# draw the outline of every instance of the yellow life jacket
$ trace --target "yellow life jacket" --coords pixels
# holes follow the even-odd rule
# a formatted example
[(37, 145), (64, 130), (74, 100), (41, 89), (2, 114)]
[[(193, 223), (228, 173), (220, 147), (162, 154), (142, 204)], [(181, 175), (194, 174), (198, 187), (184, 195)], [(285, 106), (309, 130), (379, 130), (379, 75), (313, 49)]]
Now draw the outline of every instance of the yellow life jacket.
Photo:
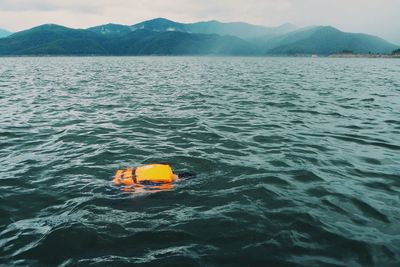
[(163, 164), (150, 164), (148, 165), (140, 166), (135, 169), (131, 168), (126, 169), (117, 171), (113, 180), (114, 184), (132, 185), (143, 182), (166, 183), (171, 183), (178, 178), (173, 172), (171, 166)]

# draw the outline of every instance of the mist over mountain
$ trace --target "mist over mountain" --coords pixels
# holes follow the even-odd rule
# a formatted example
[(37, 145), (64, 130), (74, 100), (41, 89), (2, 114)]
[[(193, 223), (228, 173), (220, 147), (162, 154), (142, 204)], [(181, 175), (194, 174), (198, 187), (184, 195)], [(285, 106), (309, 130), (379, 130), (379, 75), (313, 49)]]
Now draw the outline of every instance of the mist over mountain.
[(298, 29), (295, 25), (287, 24), (276, 27), (266, 27), (239, 22), (227, 23), (212, 21), (192, 23), (181, 23), (162, 18), (158, 18), (131, 25), (107, 24), (84, 29), (73, 29), (58, 25), (47, 24), (13, 34), (0, 40), (0, 55), (239, 55), (285, 55), (308, 54), (329, 55), (346, 51), (351, 51), (355, 53), (384, 53), (389, 54), (399, 46), (390, 43), (378, 37), (364, 34), (347, 33), (330, 26), (317, 26)]
[(11, 36), (11, 32), (8, 31), (4, 29), (0, 28), (0, 38), (4, 38), (9, 36), (10, 34)]

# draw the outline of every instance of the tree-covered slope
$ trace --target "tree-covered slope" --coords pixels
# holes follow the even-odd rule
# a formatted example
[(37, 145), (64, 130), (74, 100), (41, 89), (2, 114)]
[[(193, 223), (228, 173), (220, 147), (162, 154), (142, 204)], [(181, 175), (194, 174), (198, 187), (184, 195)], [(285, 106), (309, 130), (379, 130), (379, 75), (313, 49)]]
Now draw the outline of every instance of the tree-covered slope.
[(111, 24), (107, 24), (93, 27), (86, 29), (92, 32), (106, 36), (119, 36), (127, 34), (133, 31), (133, 29), (129, 26), (117, 24), (115, 24), (109, 23)]
[(73, 29), (53, 24), (46, 24), (28, 30), (15, 33), (8, 37), (0, 40), (0, 55), (63, 55), (96, 54), (105, 54), (108, 52), (102, 47), (103, 37), (89, 31)]
[(186, 24), (172, 21), (164, 18), (156, 18), (158, 19), (154, 19), (142, 22), (139, 23), (131, 26), (132, 30), (146, 30), (162, 32), (167, 31), (176, 31), (187, 32), (188, 30), (186, 26)]
[(158, 32), (146, 30), (137, 30), (118, 39), (110, 39), (105, 46), (107, 50), (114, 54), (129, 55), (253, 55), (257, 53), (252, 45), (236, 37), (214, 35), (198, 34), (192, 34), (181, 32), (176, 32), (172, 31), (166, 32)]
[(313, 54), (328, 55), (342, 52), (343, 51), (351, 51), (355, 53), (389, 53), (394, 50), (397, 46), (386, 41), (378, 37), (364, 34), (349, 33), (343, 32), (329, 26), (320, 26), (318, 27), (309, 28), (293, 32), (268, 40), (265, 46), (267, 54)]
[[(399, 47), (389, 43), (379, 37), (363, 34), (346, 33), (331, 27), (311, 27), (283, 33), (284, 29), (273, 31), (258, 37), (245, 39), (234, 35), (239, 35), (247, 31), (251, 36), (265, 32), (263, 28), (243, 23), (222, 24), (218, 22), (183, 24), (163, 19), (157, 19), (130, 26), (109, 24), (87, 29), (73, 29), (57, 25), (47, 24), (13, 34), (8, 37), (0, 39), (0, 55), (263, 55), (270, 54), (277, 55), (310, 54), (329, 55), (341, 52), (345, 50), (357, 53), (390, 53)], [(290, 26), (285, 26), (289, 31)]]
[(193, 34), (182, 32), (174, 32), (172, 31), (160, 32), (145, 30), (139, 30), (119, 35), (104, 35), (87, 30), (82, 30), (72, 29), (57, 25), (43, 25), (29, 30), (16, 33), (7, 38), (0, 39), (0, 55), (251, 55), (256, 53), (252, 45), (236, 37), (200, 34)]

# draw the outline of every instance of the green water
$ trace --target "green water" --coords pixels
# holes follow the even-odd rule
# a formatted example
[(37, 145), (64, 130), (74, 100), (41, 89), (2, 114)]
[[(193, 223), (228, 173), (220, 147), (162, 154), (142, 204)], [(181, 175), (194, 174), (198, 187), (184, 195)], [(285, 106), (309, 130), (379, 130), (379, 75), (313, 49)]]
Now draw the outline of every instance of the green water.
[[(400, 60), (372, 59), (244, 58), (147, 57), (59, 58), (0, 58), (0, 265), (9, 266), (311, 266), (399, 266), (400, 255)], [(181, 181), (168, 191), (126, 192), (111, 184), (112, 175), (119, 168), (154, 162), (168, 162), (179, 172), (192, 172), (195, 177)]]

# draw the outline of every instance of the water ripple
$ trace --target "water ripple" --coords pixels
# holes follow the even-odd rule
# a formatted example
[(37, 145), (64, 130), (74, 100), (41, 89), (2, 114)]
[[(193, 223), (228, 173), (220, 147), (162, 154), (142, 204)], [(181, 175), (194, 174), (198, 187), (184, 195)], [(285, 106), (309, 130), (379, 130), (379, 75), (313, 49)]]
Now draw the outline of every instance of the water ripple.
[[(397, 266), (400, 261), (400, 156), (400, 130), (399, 61), (393, 60), (274, 58), (145, 58), (0, 58), (0, 265), (11, 266), (159, 266)], [(171, 191), (139, 193), (122, 191), (110, 183), (115, 169), (153, 162), (170, 162), (176, 171), (194, 173), (196, 177), (179, 182)]]

